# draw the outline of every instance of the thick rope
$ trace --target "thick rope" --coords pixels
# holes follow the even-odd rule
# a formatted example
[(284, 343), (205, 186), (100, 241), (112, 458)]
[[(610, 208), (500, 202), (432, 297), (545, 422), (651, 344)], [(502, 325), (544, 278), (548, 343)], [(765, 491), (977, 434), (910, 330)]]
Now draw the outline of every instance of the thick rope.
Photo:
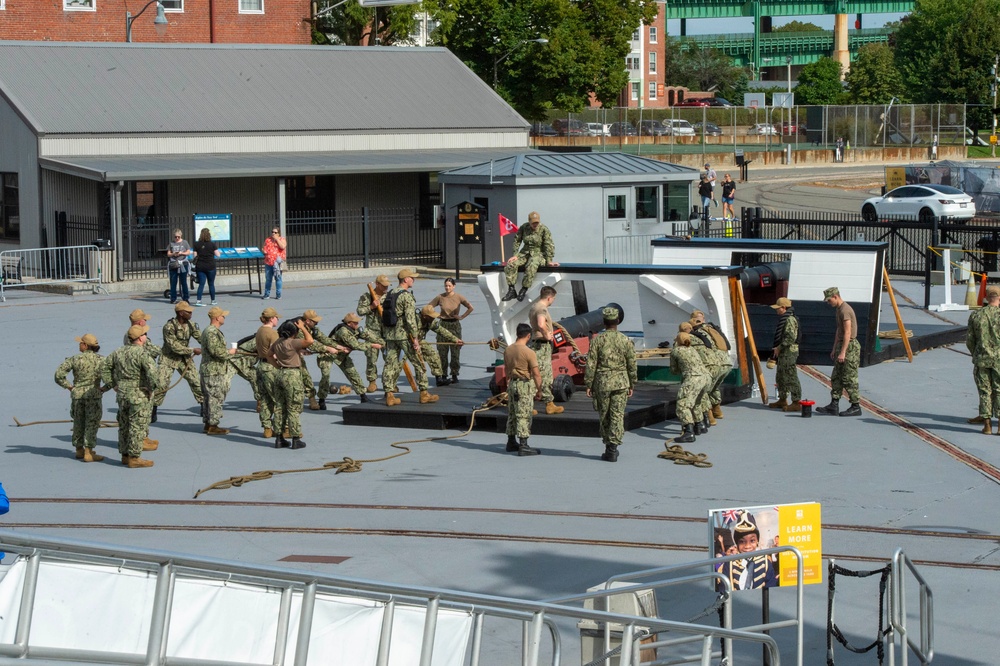
[[(879, 666), (883, 664), (885, 651), (884, 638), (891, 633), (891, 628), (885, 628), (885, 610), (884, 606), (888, 580), (891, 570), (891, 564), (879, 569), (856, 571), (843, 568), (831, 562), (828, 568), (828, 611), (827, 634), (827, 666), (834, 666), (833, 648), (832, 639), (834, 638), (848, 650), (857, 654), (864, 654), (876, 647)], [(855, 647), (850, 645), (840, 629), (833, 621), (833, 609), (836, 590), (836, 574), (859, 578), (869, 577), (875, 575), (880, 575), (879, 590), (878, 629), (876, 638), (872, 643), (864, 647)]]
[(244, 475), (236, 476), (212, 484), (196, 492), (195, 499), (205, 492), (239, 487), (249, 482), (269, 479), (278, 475), (305, 472), (335, 470), (335, 474), (361, 472), (364, 463), (371, 463), (389, 460), (409, 454), (411, 450), (406, 444), (435, 441), (443, 441), (466, 436), (474, 429), (476, 415), (507, 403), (507, 394), (505, 392), (491, 398), (481, 405), (473, 410), (468, 429), (462, 433), (450, 436), (424, 438), (398, 441), (390, 444), (391, 448), (404, 449), (402, 452), (375, 459), (357, 460), (345, 456), (341, 461), (330, 461), (319, 467), (285, 470), (263, 470)]
[(690, 465), (695, 467), (706, 468), (713, 467), (712, 463), (708, 461), (706, 453), (699, 453), (696, 454), (686, 450), (680, 445), (669, 446), (665, 443), (666, 450), (658, 454), (657, 457), (669, 460), (673, 460), (675, 464), (679, 464)]
[[(44, 424), (61, 424), (65, 423), (72, 424), (73, 420), (42, 420), (26, 422), (22, 422), (17, 419), (17, 417), (13, 417), (15, 424), (19, 427), (23, 427)], [(118, 427), (118, 423), (115, 421), (109, 421), (101, 420), (98, 427), (107, 428)]]

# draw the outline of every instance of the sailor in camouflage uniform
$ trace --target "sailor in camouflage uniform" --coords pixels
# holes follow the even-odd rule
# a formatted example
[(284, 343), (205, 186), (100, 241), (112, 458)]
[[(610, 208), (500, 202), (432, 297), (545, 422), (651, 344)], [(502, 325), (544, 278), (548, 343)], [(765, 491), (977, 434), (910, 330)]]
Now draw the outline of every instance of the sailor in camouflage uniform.
[(401, 355), (411, 363), (419, 390), (419, 403), (424, 404), (438, 402), (439, 396), (428, 393), (429, 384), (423, 361), (420, 357), (419, 327), (415, 300), (410, 290), (418, 274), (410, 269), (404, 269), (398, 273), (398, 286), (386, 296), (391, 299), (395, 293), (397, 322), (395, 326), (383, 328), (383, 335), (386, 342), (385, 363), (383, 370), (383, 388), (386, 392), (386, 406), (400, 405), (402, 401), (393, 395), (398, 391), (398, 382), (402, 367)]
[[(138, 325), (139, 326), (148, 326), (150, 318), (150, 316), (141, 309), (135, 309), (129, 314), (130, 326)], [(162, 356), (162, 349), (151, 341), (147, 339), (143, 347), (155, 360)], [(123, 345), (130, 344), (127, 333), (123, 337)]]
[(255, 335), (250, 335), (238, 341), (235, 354), (230, 357), (229, 361), (235, 373), (250, 384), (256, 403), (256, 409), (262, 429), (271, 429), (272, 417), (272, 408), (268, 405), (269, 401), (264, 390), (259, 381), (257, 368), (258, 360)]
[(715, 358), (702, 337), (694, 334), (692, 321), (680, 323), (679, 332), (690, 335), (691, 348), (696, 351), (703, 367), (709, 376), (708, 384), (704, 392), (693, 410), (696, 419), (694, 425), (694, 435), (707, 434), (709, 426), (715, 423), (714, 419), (710, 423), (708, 419), (711, 414), (711, 408), (710, 391), (718, 370), (715, 364)]
[(371, 338), (379, 340), (378, 336), (369, 336), (367, 330), (360, 330), (361, 318), (353, 312), (347, 314), (333, 330), (331, 336), (336, 343), (349, 350), (348, 353), (334, 356), (334, 361), (345, 375), (356, 393), (360, 396), (360, 402), (364, 403), (369, 402), (365, 386), (349, 354), (355, 350), (367, 353), (370, 349), (376, 352), (383, 347), (380, 342), (372, 342)]
[(701, 360), (697, 350), (692, 348), (692, 337), (689, 333), (681, 331), (677, 336), (670, 357), (670, 371), (683, 378), (676, 405), (677, 416), (682, 425), (682, 435), (672, 440), (681, 443), (695, 442), (694, 424), (701, 418), (695, 414), (704, 399), (704, 395), (708, 388), (711, 377)]
[(729, 354), (729, 341), (716, 323), (706, 321), (704, 312), (695, 309), (691, 314), (692, 334), (703, 341), (708, 351), (706, 367), (712, 375), (712, 380), (708, 390), (707, 398), (710, 409), (707, 417), (708, 425), (716, 425), (716, 419), (724, 418), (721, 407), (721, 387), (732, 369), (732, 360)]
[[(101, 380), (103, 357), (98, 354), (100, 347), (96, 336), (89, 333), (75, 339), (79, 344), (79, 354), (65, 359), (58, 367), (54, 377), (57, 384), (71, 392), (71, 417), (73, 422), (72, 437), (76, 458), (88, 462), (102, 461), (104, 457), (94, 453), (103, 409), (102, 398)], [(66, 379), (69, 373), (73, 373), (73, 384)]]
[[(501, 300), (506, 301), (516, 298), (521, 302), (534, 281), (539, 266), (557, 267), (559, 264), (553, 260), (555, 248), (551, 231), (540, 223), (540, 215), (536, 212), (531, 212), (528, 217), (529, 223), (520, 227), (514, 236), (513, 245), (515, 252), (506, 263), (504, 269), (508, 290)], [(520, 291), (515, 291), (518, 269), (522, 263), (524, 267), (524, 274)]]
[(179, 371), (188, 384), (195, 399), (199, 404), (203, 404), (204, 400), (198, 371), (194, 363), (194, 357), (202, 353), (199, 347), (190, 347), (191, 340), (200, 343), (201, 333), (197, 324), (191, 321), (193, 309), (186, 301), (180, 301), (175, 306), (175, 317), (167, 321), (163, 327), (163, 341), (162, 356), (159, 363), (160, 379), (160, 388), (155, 397), (153, 416), (154, 422), (156, 409), (162, 405), (174, 371)]
[[(309, 352), (317, 355), (317, 362), (321, 375), (318, 390), (313, 387), (313, 383), (304, 359), (301, 368), (303, 383), (310, 405), (311, 410), (327, 410), (326, 398), (330, 393), (330, 375), (332, 367), (337, 362), (336, 356), (348, 353), (348, 350), (342, 347), (319, 329), (318, 325), (322, 318), (315, 310), (310, 309), (305, 311), (301, 317), (308, 328), (314, 341), (308, 348)], [(351, 389), (345, 386), (338, 389), (339, 394), (347, 394)], [(300, 330), (297, 337), (301, 340), (304, 335)]]
[(527, 343), (532, 334), (532, 327), (525, 323), (519, 323), (516, 329), (516, 341), (504, 350), (504, 367), (507, 380), (508, 414), (506, 429), (507, 439), (506, 452), (517, 452), (519, 456), (531, 456), (540, 454), (540, 450), (530, 447), (528, 443), (532, 421), (534, 398), (542, 388), (542, 379), (535, 351), (528, 347)]
[(117, 390), (119, 437), (119, 451), (122, 456), (122, 463), (130, 468), (152, 467), (154, 462), (142, 458), (141, 454), (147, 447), (150, 418), (152, 413), (154, 392), (161, 388), (161, 376), (151, 356), (144, 349), (149, 326), (132, 326), (127, 333), (131, 344), (117, 349), (105, 359), (102, 368), (102, 380), (105, 385)]
[(632, 396), (637, 379), (637, 372), (634, 347), (629, 338), (617, 330), (621, 315), (618, 308), (609, 306), (602, 309), (605, 330), (592, 339), (588, 353), (584, 380), (588, 397), (592, 397), (595, 409), (599, 413), (600, 431), (605, 450), (601, 457), (605, 461), (616, 462), (618, 458), (618, 448), (622, 443), (624, 432), (624, 419), (627, 400)]
[[(796, 365), (799, 349), (800, 327), (790, 299), (783, 297), (778, 299), (775, 304), (770, 306), (779, 316), (779, 321), (776, 327), (773, 345), (772, 359), (776, 361), (776, 401), (769, 404), (769, 408), (781, 409), (786, 412), (801, 412), (801, 386), (798, 378)], [(785, 400), (790, 394), (790, 402)]]
[(200, 334), (203, 351), (200, 369), (201, 386), (204, 397), (204, 432), (209, 435), (228, 435), (230, 430), (219, 427), (223, 413), (223, 405), (230, 388), (231, 380), (234, 369), (229, 361), (236, 352), (236, 348), (228, 348), (224, 335), (220, 329), (229, 313), (216, 305), (207, 312), (211, 324)]
[(273, 361), (270, 350), (272, 344), (278, 340), (279, 336), (277, 330), (279, 315), (274, 308), (268, 307), (263, 310), (260, 317), (261, 324), (254, 337), (255, 351), (258, 361), (256, 368), (257, 372), (257, 383), (262, 395), (262, 399), (259, 414), (263, 428), (263, 437), (269, 439), (273, 437), (279, 423), (283, 421), (283, 415), (278, 412), (284, 407), (278, 400), (278, 389), (279, 373)]
[(366, 392), (371, 393), (377, 390), (376, 381), (378, 375), (377, 364), (380, 351), (385, 358), (385, 341), (383, 336), (382, 325), (378, 307), (383, 301), (392, 283), (387, 275), (380, 275), (376, 278), (374, 290), (375, 294), (374, 300), (370, 290), (363, 293), (358, 302), (356, 313), (359, 317), (364, 317), (365, 325), (366, 340), (373, 345), (365, 351), (366, 363), (365, 377), (368, 383)]
[(431, 373), (435, 378), (438, 387), (451, 383), (447, 379), (445, 370), (436, 346), (427, 340), (427, 335), (432, 331), (436, 333), (438, 343), (444, 342), (451, 343), (461, 346), (463, 342), (460, 338), (443, 326), (438, 314), (432, 305), (428, 304), (421, 309), (419, 319), (419, 336), (421, 354)]
[[(992, 434), (992, 418), (1000, 415), (1000, 306), (1000, 288), (992, 285), (987, 288), (987, 297), (984, 306), (970, 315), (968, 323), (966, 344), (972, 356), (975, 383), (979, 397), (979, 417), (970, 421), (983, 424), (982, 434)], [(1000, 424), (997, 432), (1000, 434)]]

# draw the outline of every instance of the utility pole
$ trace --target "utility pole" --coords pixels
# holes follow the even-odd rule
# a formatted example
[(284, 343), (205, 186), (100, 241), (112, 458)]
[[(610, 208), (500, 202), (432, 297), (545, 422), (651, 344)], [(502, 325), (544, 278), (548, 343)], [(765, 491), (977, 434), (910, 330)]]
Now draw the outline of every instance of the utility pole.
[(998, 73), (1000, 73), (1000, 53), (995, 57), (995, 61), (992, 70), (992, 78), (991, 87), (993, 95), (993, 102), (991, 111), (992, 117), (992, 129), (990, 141), (991, 145), (991, 157), (996, 158), (997, 132), (997, 116), (998, 84)]

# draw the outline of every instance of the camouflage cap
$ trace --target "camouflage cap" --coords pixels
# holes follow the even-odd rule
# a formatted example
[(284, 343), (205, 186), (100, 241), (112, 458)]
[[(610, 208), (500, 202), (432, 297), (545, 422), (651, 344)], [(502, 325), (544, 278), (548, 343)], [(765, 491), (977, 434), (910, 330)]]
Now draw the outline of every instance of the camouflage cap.
[(529, 223), (532, 223), (538, 221), (540, 222), (540, 216), (538, 212), (534, 212), (529, 213), (528, 218)]
[(318, 323), (322, 320), (322, 316), (318, 315), (318, 314), (315, 310), (309, 309), (304, 312), (302, 316), (303, 319), (308, 319), (314, 322)]
[(229, 311), (221, 309), (223, 308), (216, 306), (209, 309), (208, 314), (209, 319), (213, 319), (222, 316), (229, 316)]
[(416, 278), (420, 276), (417, 272), (410, 269), (402, 269), (397, 275), (398, 280), (403, 280), (407, 278)]
[(347, 324), (354, 323), (360, 323), (361, 319), (356, 313), (350, 312), (344, 317), (342, 321)]
[(607, 306), (602, 309), (602, 315), (605, 322), (618, 322), (620, 316), (620, 312), (618, 308), (613, 306)]
[(378, 284), (384, 286), (391, 286), (391, 279), (386, 275), (382, 274), (378, 275), (375, 281), (377, 285)]
[(149, 327), (145, 326), (133, 325), (128, 329), (127, 333), (129, 340), (135, 340), (145, 334), (149, 332)]
[(80, 337), (76, 337), (75, 339), (77, 342), (81, 342), (91, 347), (95, 347), (99, 345), (98, 339), (92, 334), (88, 333)]
[(840, 295), (839, 289), (836, 287), (831, 287), (824, 290), (823, 295), (824, 293), (824, 299), (828, 299)]
[(420, 312), (421, 316), (427, 317), (432, 319), (439, 317), (439, 315), (432, 305), (424, 305)]
[(141, 309), (135, 309), (129, 314), (130, 321), (134, 323), (140, 320), (149, 320), (150, 316)]
[(792, 307), (792, 302), (787, 297), (782, 297), (777, 299), (776, 303), (770, 306), (772, 309), (787, 308)]
[(174, 308), (175, 312), (193, 312), (193, 308), (185, 301), (182, 300), (177, 303)]
[(272, 307), (268, 307), (263, 310), (261, 314), (261, 319), (269, 319), (274, 318), (280, 316), (276, 310)]

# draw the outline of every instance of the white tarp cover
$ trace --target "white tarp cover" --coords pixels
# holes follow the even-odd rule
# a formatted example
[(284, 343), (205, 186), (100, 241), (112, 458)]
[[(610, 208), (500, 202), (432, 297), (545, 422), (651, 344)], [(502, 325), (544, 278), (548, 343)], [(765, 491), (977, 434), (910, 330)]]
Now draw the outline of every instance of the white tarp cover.
[[(30, 636), (30, 646), (145, 654), (157, 576), (111, 566), (41, 562)], [(272, 664), (281, 594), (279, 589), (179, 576), (175, 583), (168, 635), (167, 656), (263, 664)], [(308, 658), (310, 664), (342, 663), (356, 665), (375, 664), (384, 608), (381, 603), (359, 598), (317, 594)], [(433, 659), (434, 666), (462, 666), (473, 621), (470, 614), (448, 610), (438, 611)], [(391, 666), (405, 666), (415, 662), (420, 652), (425, 612), (423, 607), (397, 606), (394, 615), (390, 655)], [(0, 643), (11, 644), (14, 640), (26, 564), (19, 559), (0, 582)], [(294, 657), (302, 594), (294, 593), (284, 662), (291, 663)]]

